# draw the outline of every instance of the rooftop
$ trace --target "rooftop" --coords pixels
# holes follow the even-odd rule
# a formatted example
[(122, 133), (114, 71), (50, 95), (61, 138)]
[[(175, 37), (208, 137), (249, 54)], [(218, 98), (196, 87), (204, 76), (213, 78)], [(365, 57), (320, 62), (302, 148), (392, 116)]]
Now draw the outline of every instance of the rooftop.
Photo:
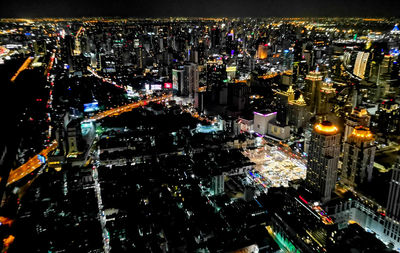
[(339, 131), (338, 127), (334, 125), (329, 121), (323, 121), (323, 122), (315, 124), (314, 127), (315, 132), (320, 133), (318, 134), (330, 135), (334, 135), (338, 133)]

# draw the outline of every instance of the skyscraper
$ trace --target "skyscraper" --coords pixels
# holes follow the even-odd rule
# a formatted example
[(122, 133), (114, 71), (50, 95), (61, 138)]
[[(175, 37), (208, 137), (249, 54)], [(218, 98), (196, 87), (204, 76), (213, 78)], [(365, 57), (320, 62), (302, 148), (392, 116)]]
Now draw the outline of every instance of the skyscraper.
[(224, 192), (224, 175), (220, 174), (221, 175), (216, 175), (212, 177), (212, 190), (214, 193), (214, 195), (216, 195), (220, 194)]
[(399, 226), (400, 218), (400, 166), (398, 162), (393, 169), (389, 190), (386, 213), (387, 219), (385, 226), (384, 233), (393, 240), (394, 245), (399, 245), (400, 239), (400, 224)]
[(352, 133), (348, 136), (347, 140), (344, 144), (343, 159), (343, 164), (340, 177), (340, 181), (349, 186), (354, 188), (360, 184), (371, 180), (375, 154), (376, 148), (374, 144), (374, 139), (372, 134), (367, 127), (359, 126), (353, 129)]
[(184, 86), (182, 90), (182, 94), (180, 95), (186, 96), (190, 96), (194, 97), (194, 92), (198, 89), (199, 79), (199, 74), (197, 68), (197, 64), (193, 63), (186, 63), (184, 67)]
[(324, 122), (315, 124), (312, 134), (308, 154), (308, 158), (306, 180), (306, 187), (313, 195), (324, 203), (330, 200), (331, 196), (331, 193), (334, 189), (337, 177), (337, 170), (340, 151), (340, 135), (338, 127), (327, 121), (322, 121)]
[(257, 58), (260, 59), (266, 59), (268, 54), (268, 45), (266, 44), (260, 44), (259, 46), (258, 44), (257, 54)]
[(315, 110), (316, 114), (321, 115), (328, 114), (330, 111), (332, 107), (332, 103), (331, 101), (335, 96), (336, 89), (332, 87), (334, 83), (322, 82), (322, 84), (320, 88), (316, 90), (316, 95), (315, 106), (316, 106)]
[(297, 130), (300, 127), (304, 127), (308, 118), (307, 115), (306, 103), (303, 97), (303, 95), (299, 95), (301, 96), (296, 100), (289, 101), (289, 124), (295, 126)]
[(365, 52), (358, 52), (354, 67), (353, 72), (353, 74), (357, 76), (362, 79), (364, 79), (364, 75), (365, 75), (367, 65), (369, 56), (369, 53)]
[(318, 94), (316, 94), (320, 91), (322, 84), (322, 74), (317, 70), (315, 71), (310, 71), (308, 75), (306, 77), (305, 96), (305, 100), (306, 102), (309, 107), (311, 113), (315, 113), (316, 111), (316, 104), (318, 103), (317, 98)]
[(356, 126), (360, 126), (369, 127), (371, 118), (366, 109), (364, 108), (359, 107), (355, 107), (352, 112), (347, 118), (345, 124), (344, 139), (344, 143), (347, 139), (347, 138), (353, 131)]
[(184, 70), (182, 69), (173, 69), (172, 72), (172, 76), (173, 88), (174, 92), (178, 95), (182, 95), (181, 94), (184, 84)]
[(277, 120), (280, 124), (287, 125), (288, 123), (288, 119), (289, 103), (293, 101), (294, 99), (294, 91), (291, 85), (288, 89), (287, 91), (281, 91), (276, 93), (277, 100), (278, 104), (278, 109)]

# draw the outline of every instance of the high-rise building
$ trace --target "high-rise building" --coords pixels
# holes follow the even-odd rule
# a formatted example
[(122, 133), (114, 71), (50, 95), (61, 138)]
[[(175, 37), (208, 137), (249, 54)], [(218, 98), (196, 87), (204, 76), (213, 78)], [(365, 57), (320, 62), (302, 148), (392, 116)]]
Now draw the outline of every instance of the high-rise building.
[(184, 96), (191, 96), (193, 97), (195, 92), (198, 88), (199, 82), (199, 74), (197, 68), (197, 64), (193, 63), (188, 63), (184, 65), (184, 84), (183, 89), (181, 95)]
[(316, 98), (315, 103), (316, 106), (315, 111), (317, 115), (324, 115), (329, 113), (332, 108), (332, 99), (335, 97), (336, 93), (336, 89), (332, 87), (334, 83), (326, 82), (322, 82), (322, 84), (320, 88), (316, 90)]
[(340, 133), (338, 127), (327, 121), (322, 121), (324, 122), (315, 124), (311, 137), (309, 150), (308, 151), (308, 158), (306, 178), (306, 188), (318, 199), (324, 203), (330, 200), (331, 196), (331, 193), (334, 189), (337, 177), (337, 171), (340, 152)]
[(392, 100), (388, 100), (390, 101), (384, 101), (379, 105), (378, 110), (376, 114), (378, 117), (378, 125), (379, 131), (385, 134), (388, 134), (399, 133), (400, 117), (400, 108), (399, 104)]
[(306, 84), (304, 92), (305, 96), (305, 100), (307, 104), (309, 107), (311, 113), (315, 113), (316, 111), (316, 104), (318, 103), (317, 98), (318, 97), (317, 93), (321, 90), (322, 82), (323, 75), (317, 70), (315, 71), (310, 71), (308, 75), (306, 77)]
[(368, 127), (358, 126), (353, 129), (352, 133), (348, 136), (347, 140), (344, 144), (343, 153), (343, 163), (341, 171), (340, 180), (343, 183), (349, 186), (354, 188), (363, 183), (371, 181), (375, 155), (376, 147), (374, 144), (374, 138)]
[(232, 97), (232, 103), (234, 107), (241, 111), (247, 106), (249, 102), (250, 88), (247, 84), (241, 83), (232, 83), (234, 84), (229, 84), (228, 89), (229, 89), (228, 94), (230, 93)]
[(224, 175), (220, 174), (221, 175), (216, 175), (212, 177), (212, 190), (214, 193), (214, 195), (218, 195), (224, 192)]
[(295, 100), (289, 101), (289, 124), (295, 126), (296, 128), (303, 127), (305, 126), (308, 118), (307, 115), (307, 106), (302, 94), (297, 100)]
[(344, 142), (346, 141), (348, 136), (352, 133), (355, 127), (358, 126), (369, 127), (371, 118), (368, 112), (365, 108), (357, 107), (355, 107), (350, 115), (346, 118), (344, 135), (343, 138)]
[(266, 59), (268, 55), (268, 45), (266, 44), (260, 44), (259, 46), (258, 44), (257, 54), (257, 58), (263, 60), (261, 59)]
[(400, 219), (400, 166), (398, 162), (393, 169), (392, 176), (390, 184), (387, 204), (386, 215), (387, 219), (385, 224), (384, 233), (393, 240), (393, 245), (399, 245), (400, 241), (400, 223), (399, 225)]
[(280, 91), (276, 93), (278, 111), (277, 116), (277, 120), (280, 124), (285, 125), (289, 124), (288, 123), (289, 105), (290, 102), (294, 101), (294, 91), (291, 85), (288, 89), (287, 91)]
[(183, 91), (184, 83), (184, 70), (182, 69), (173, 69), (172, 72), (172, 78), (174, 94), (175, 92), (177, 95), (181, 95), (182, 89)]
[(354, 67), (353, 72), (353, 74), (362, 79), (364, 79), (365, 74), (369, 56), (370, 53), (366, 52), (358, 52)]
[(81, 126), (79, 120), (75, 119), (73, 119), (68, 123), (67, 128), (67, 133), (68, 153), (68, 157), (76, 157), (77, 153), (78, 155), (82, 149), (82, 135)]

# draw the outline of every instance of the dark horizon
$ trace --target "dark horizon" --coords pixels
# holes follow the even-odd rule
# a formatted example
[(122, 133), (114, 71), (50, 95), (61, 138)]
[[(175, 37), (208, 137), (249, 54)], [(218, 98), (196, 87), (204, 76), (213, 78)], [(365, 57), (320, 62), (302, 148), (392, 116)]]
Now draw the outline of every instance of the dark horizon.
[(48, 0), (37, 1), (15, 0), (4, 5), (0, 11), (0, 18), (40, 18), (50, 17), (69, 18), (92, 17), (152, 18), (177, 17), (252, 17), (256, 18), (279, 17), (303, 17), (315, 18), (358, 17), (400, 17), (400, 2), (396, 2), (384, 0), (379, 2), (370, 0), (360, 1), (351, 1), (339, 0), (334, 2), (309, 0), (302, 1), (286, 0), (288, 1), (270, 0), (264, 1), (260, 0), (236, 1), (230, 1), (226, 0), (216, 1), (203, 0), (195, 1), (183, 1), (179, 0), (169, 1), (158, 0), (148, 1), (141, 0), (135, 1), (127, 1), (121, 0), (107, 1), (101, 0), (97, 2), (72, 0), (71, 1), (55, 2)]

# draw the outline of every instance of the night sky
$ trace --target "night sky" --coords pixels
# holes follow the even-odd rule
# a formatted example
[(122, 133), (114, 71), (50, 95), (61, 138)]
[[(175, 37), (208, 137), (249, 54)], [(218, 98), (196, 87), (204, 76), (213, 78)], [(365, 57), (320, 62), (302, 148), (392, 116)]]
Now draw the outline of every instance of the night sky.
[(258, 17), (269, 17), (274, 16), (278, 17), (287, 16), (303, 17), (318, 16), (341, 16), (380, 17), (400, 16), (400, 0), (332, 0), (328, 1), (324, 0), (319, 1), (315, 0), (203, 0), (114, 0), (100, 0), (96, 1), (78, 0), (3, 0), (0, 9), (0, 17), (67, 17), (100, 16), (145, 17), (195, 16), (208, 17), (219, 17), (223, 16), (234, 17), (243, 17), (247, 16)]

